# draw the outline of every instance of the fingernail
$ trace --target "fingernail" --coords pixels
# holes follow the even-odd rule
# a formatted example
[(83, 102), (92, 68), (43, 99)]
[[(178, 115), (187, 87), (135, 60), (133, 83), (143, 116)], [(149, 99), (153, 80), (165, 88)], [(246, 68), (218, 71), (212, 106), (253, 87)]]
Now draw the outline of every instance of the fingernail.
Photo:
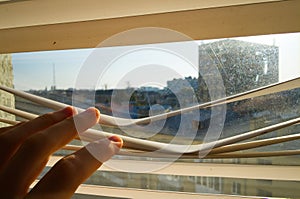
[(98, 121), (100, 117), (100, 113), (98, 109), (91, 107), (92, 108), (88, 108), (86, 111), (82, 112), (82, 115), (88, 117), (92, 117), (90, 116), (94, 117), (94, 118), (98, 123)]
[(91, 154), (102, 163), (107, 161), (108, 160), (118, 152), (123, 143), (122, 139), (117, 136), (111, 136), (111, 137), (104, 139), (99, 140), (91, 143), (86, 146), (86, 147)]
[(120, 149), (123, 145), (123, 140), (118, 136), (114, 135), (108, 138), (111, 142), (112, 140)]
[(100, 112), (95, 108), (88, 108), (88, 109), (73, 117), (75, 125), (76, 125), (76, 129), (79, 134), (84, 132), (89, 128), (90, 128), (96, 124), (98, 123), (100, 116)]

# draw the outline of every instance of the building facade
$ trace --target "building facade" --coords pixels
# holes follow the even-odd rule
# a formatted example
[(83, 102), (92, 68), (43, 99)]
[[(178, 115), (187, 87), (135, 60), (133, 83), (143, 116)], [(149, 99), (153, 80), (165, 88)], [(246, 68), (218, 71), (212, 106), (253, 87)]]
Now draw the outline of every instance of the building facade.
[[(0, 54), (0, 85), (3, 85), (9, 87), (13, 87), (13, 75), (12, 58), (10, 54)], [(14, 97), (13, 95), (8, 93), (1, 90), (0, 91), (0, 105), (9, 107), (13, 107), (15, 106), (14, 101)], [(0, 112), (0, 118), (12, 120), (15, 120), (15, 116), (5, 112), (1, 111)], [(3, 127), (8, 125), (0, 122), (0, 127)]]
[[(278, 68), (279, 62), (279, 52), (278, 47), (274, 46), (266, 45), (231, 39), (226, 39), (210, 43), (199, 45), (199, 76), (198, 80), (199, 88), (199, 101), (202, 102), (209, 101), (209, 90), (216, 92), (221, 89), (222, 84), (224, 87), (226, 96), (228, 96), (247, 91), (274, 83), (278, 82), (279, 76)], [(219, 86), (220, 88), (208, 88), (206, 83), (208, 79), (211, 83), (211, 87), (215, 87)], [(218, 74), (222, 78), (216, 78)], [(212, 82), (217, 81), (219, 82)]]

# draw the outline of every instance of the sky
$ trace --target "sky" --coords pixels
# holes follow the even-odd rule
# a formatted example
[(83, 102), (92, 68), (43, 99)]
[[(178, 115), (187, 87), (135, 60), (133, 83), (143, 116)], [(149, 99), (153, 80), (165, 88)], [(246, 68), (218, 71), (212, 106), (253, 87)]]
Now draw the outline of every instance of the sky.
[[(188, 76), (197, 77), (198, 50), (197, 44), (211, 42), (215, 40), (193, 42), (166, 44), (123, 47), (109, 47), (98, 49), (83, 49), (21, 53), (16, 53), (12, 55), (15, 88), (22, 90), (37, 89), (49, 89), (55, 83), (57, 88), (63, 89), (72, 88), (124, 88), (128, 86), (136, 87), (145, 86), (163, 87), (166, 86), (166, 81), (175, 78), (183, 78)], [(300, 76), (300, 33), (289, 33), (291, 34), (272, 35), (235, 38), (241, 40), (270, 45), (274, 45), (279, 46), (279, 80), (282, 81)]]
[(36, 89), (43, 89), (46, 87), (49, 89), (53, 83), (53, 68), (55, 68), (55, 74), (56, 85), (62, 88), (68, 88), (74, 85), (76, 76), (79, 71), (81, 66), (92, 50), (90, 49), (81, 49), (79, 50), (51, 51), (28, 53), (16, 53), (12, 55), (12, 60), (14, 75), (14, 83), (16, 88), (21, 90)]
[(55, 51), (27, 53), (17, 53), (12, 55), (12, 59), (14, 71), (15, 87), (22, 90), (35, 89), (49, 89), (55, 83), (57, 88), (61, 88), (65, 89), (70, 88), (86, 88), (90, 89), (99, 88), (125, 88), (129, 85), (133, 87), (148, 86), (165, 87), (167, 80), (171, 80), (174, 78), (182, 78), (190, 76), (194, 77), (198, 77), (198, 69), (197, 65), (198, 61), (198, 43), (192, 42), (150, 45), (137, 46), (90, 49)]

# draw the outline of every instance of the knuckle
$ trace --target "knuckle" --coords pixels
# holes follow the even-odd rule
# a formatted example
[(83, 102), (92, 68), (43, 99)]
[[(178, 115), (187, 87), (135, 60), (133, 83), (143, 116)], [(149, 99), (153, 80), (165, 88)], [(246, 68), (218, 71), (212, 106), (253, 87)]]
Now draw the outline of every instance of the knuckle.
[(63, 158), (55, 165), (55, 169), (65, 178), (70, 178), (74, 177), (74, 173), (75, 175), (77, 171), (76, 163), (76, 159), (74, 155), (70, 155), (68, 156)]
[(36, 134), (32, 136), (31, 136), (26, 140), (24, 142), (22, 146), (22, 147), (25, 152), (29, 151), (27, 152), (38, 152), (44, 147), (45, 147), (46, 142), (44, 141), (46, 140), (43, 135), (44, 134)]
[(39, 117), (39, 120), (44, 123), (50, 124), (54, 124), (54, 123), (58, 122), (54, 114), (52, 113), (48, 113), (46, 114), (45, 114)]

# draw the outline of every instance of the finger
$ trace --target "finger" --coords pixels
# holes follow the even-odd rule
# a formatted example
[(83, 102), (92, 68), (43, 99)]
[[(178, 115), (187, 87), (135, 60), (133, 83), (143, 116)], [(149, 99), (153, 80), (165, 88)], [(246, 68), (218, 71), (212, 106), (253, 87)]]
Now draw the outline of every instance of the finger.
[(78, 187), (83, 182), (106, 161), (119, 151), (122, 146), (122, 140), (118, 137), (114, 136), (108, 139), (103, 139), (93, 143), (90, 143), (87, 147), (80, 150), (60, 160), (39, 182), (31, 191), (28, 195), (29, 198), (41, 198), (45, 199), (49, 198), (58, 198), (62, 199), (66, 198), (70, 198), (74, 193)]
[[(84, 112), (62, 121), (40, 132), (29, 137), (23, 144), (11, 159), (0, 175), (0, 193), (2, 189), (19, 197), (23, 197), (27, 192), (29, 185), (33, 182), (40, 171), (41, 165), (45, 166), (46, 161), (51, 154), (58, 149), (70, 142), (77, 134), (82, 132), (86, 130), (94, 125), (98, 122), (100, 114), (96, 109), (90, 108)], [(78, 122), (81, 125), (75, 125), (74, 121)], [(1, 181), (3, 179), (7, 179), (5, 183)], [(18, 183), (15, 182), (15, 179), (18, 179)], [(22, 166), (20, 169), (20, 164)]]
[(24, 124), (25, 123), (27, 122), (24, 121), (19, 122), (18, 124), (6, 127), (4, 127), (0, 128), (0, 135), (6, 133), (8, 131), (12, 130), (14, 128)]
[(16, 126), (13, 128), (9, 129), (0, 135), (0, 168), (4, 166), (6, 162), (10, 159), (24, 141), (27, 138), (35, 133), (36, 133), (44, 129), (71, 116), (75, 113), (75, 110), (71, 107), (66, 107), (66, 108), (59, 111), (53, 113), (49, 113), (39, 117), (31, 121), (26, 122)]
[(12, 129), (16, 127), (14, 126), (7, 126), (9, 127), (4, 127), (0, 128), (0, 135), (6, 132), (7, 131)]
[(67, 107), (59, 111), (45, 114), (33, 120), (26, 122), (22, 125), (21, 125), (17, 128), (15, 128), (12, 132), (8, 132), (5, 134), (8, 138), (21, 141), (25, 139), (31, 135), (37, 132), (47, 128), (52, 125), (61, 121), (75, 114), (75, 109), (71, 107)]
[(7, 162), (7, 160), (11, 157), (11, 153), (7, 152), (10, 150), (8, 150), (11, 146), (6, 147), (6, 144), (9, 144), (5, 142), (5, 138), (4, 140), (1, 140), (1, 135), (2, 135), (7, 132), (23, 124), (25, 122), (22, 122), (18, 124), (13, 126), (5, 127), (0, 129), (0, 170), (5, 166), (5, 162)]

